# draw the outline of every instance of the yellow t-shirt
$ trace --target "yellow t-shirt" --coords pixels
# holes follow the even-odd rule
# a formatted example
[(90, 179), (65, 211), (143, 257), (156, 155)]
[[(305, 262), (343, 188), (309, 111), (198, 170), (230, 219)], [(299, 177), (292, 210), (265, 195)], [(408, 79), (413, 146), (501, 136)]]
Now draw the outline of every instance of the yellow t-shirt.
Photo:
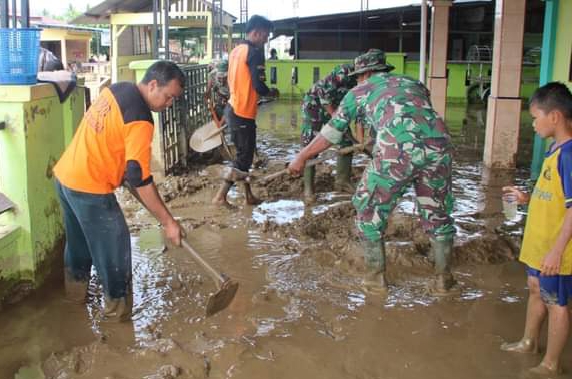
[[(555, 149), (550, 149), (547, 153), (542, 167), (541, 174), (536, 184), (531, 197), (528, 214), (520, 256), (520, 261), (535, 269), (539, 270), (543, 258), (553, 246), (562, 228), (565, 214), (568, 207), (572, 206), (572, 140), (570, 140)], [(572, 243), (568, 243), (563, 255), (559, 275), (572, 275)]]

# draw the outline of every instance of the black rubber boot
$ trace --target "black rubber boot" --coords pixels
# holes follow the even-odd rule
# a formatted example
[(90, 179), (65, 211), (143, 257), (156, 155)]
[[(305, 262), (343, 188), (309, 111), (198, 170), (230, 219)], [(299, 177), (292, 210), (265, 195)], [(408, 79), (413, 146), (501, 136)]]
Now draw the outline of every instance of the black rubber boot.
[(335, 188), (337, 191), (351, 193), (352, 195), (355, 191), (355, 186), (351, 183), (352, 161), (353, 154), (348, 154), (346, 155), (338, 155), (337, 160), (336, 170), (337, 172), (335, 182)]

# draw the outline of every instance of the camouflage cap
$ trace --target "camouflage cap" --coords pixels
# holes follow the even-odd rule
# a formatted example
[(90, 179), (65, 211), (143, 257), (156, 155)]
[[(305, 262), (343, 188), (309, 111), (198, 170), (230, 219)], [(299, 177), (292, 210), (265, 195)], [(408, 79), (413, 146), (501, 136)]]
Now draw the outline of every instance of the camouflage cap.
[(225, 72), (225, 74), (228, 70), (228, 59), (227, 61), (226, 59), (219, 62), (215, 65), (215, 69), (216, 68), (218, 72)]
[(390, 72), (395, 68), (390, 64), (386, 63), (385, 53), (381, 50), (377, 49), (370, 49), (365, 53), (355, 58), (354, 62), (355, 70), (348, 75), (355, 75), (370, 71), (377, 71)]
[(228, 72), (228, 61), (226, 60), (222, 60), (215, 65), (216, 75), (217, 78), (226, 79)]

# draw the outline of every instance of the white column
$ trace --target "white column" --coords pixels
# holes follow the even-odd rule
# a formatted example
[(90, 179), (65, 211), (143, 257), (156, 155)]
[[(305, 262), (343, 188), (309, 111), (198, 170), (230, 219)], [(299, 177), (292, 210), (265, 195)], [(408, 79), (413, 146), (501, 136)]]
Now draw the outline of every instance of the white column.
[(491, 93), (488, 100), (487, 119), (484, 155), (483, 160), (486, 167), (501, 168), (515, 168), (520, 123), (521, 103), (520, 95), (524, 26), (526, 10), (526, 0), (496, 0), (492, 72)]

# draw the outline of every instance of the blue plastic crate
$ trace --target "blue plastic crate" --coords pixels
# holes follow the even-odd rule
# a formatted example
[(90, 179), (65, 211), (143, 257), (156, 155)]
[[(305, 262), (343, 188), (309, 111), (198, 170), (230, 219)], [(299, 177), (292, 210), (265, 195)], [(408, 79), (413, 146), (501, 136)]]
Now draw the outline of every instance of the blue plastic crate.
[(37, 76), (40, 42), (40, 29), (34, 28), (13, 29), (5, 28), (0, 28), (0, 84), (14, 84), (27, 85), (37, 83)]

